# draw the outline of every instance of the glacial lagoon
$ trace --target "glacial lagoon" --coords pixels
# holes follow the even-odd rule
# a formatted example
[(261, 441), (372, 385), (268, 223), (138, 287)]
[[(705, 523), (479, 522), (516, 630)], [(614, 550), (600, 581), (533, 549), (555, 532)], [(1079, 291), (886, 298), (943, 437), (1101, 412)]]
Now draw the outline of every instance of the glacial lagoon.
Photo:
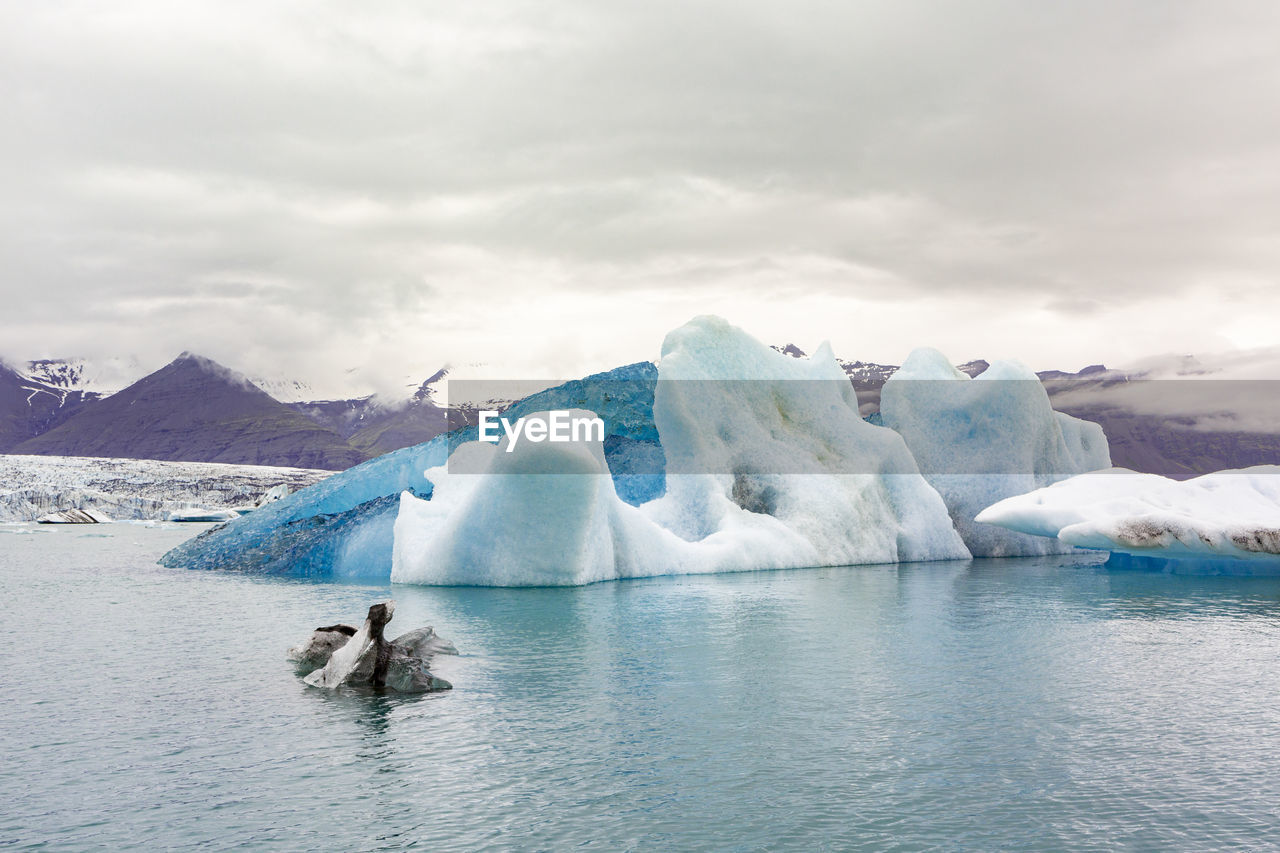
[[(1280, 578), (1183, 577), (1104, 570), (1096, 555), (925, 563), (655, 578), (549, 590), (362, 586), (162, 568), (154, 560), (199, 527), (116, 524), (58, 528), (0, 524), (0, 585), (8, 640), (0, 651), (0, 848), (353, 849), (970, 849), (1147, 849), (1273, 846), (1280, 826), (1280, 664)], [(396, 599), (395, 628), (431, 624), (463, 652), (432, 665), (456, 689), (419, 697), (364, 695), (307, 688), (284, 653), (320, 623), (360, 617), (374, 600)]]

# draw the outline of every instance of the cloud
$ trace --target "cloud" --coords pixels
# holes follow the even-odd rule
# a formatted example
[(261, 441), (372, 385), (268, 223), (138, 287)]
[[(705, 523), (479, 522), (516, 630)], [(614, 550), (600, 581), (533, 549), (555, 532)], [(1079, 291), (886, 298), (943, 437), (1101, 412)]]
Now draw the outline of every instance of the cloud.
[(830, 339), (845, 357), (894, 361), (926, 342), (972, 357), (1014, 356), (1040, 367), (1129, 362), (1176, 342), (1189, 351), (1255, 346), (1269, 340), (1279, 315), (1279, 114), (1263, 108), (1280, 77), (1272, 40), (1280, 9), (1259, 3), (1080, 2), (1065, 6), (982, 0), (944, 6), (912, 2), (503, 2), (424, 6), (407, 0), (358, 9), (344, 3), (48, 2), (0, 9), (0, 103), (9, 130), (0, 141), (1, 345), (10, 357), (133, 353), (154, 363), (190, 348), (248, 372), (427, 374), (444, 362), (491, 364), (496, 371), (572, 375), (655, 354), (664, 331), (695, 314), (717, 311), (769, 341)]
[(1096, 408), (1118, 409), (1143, 415), (1153, 415), (1205, 432), (1251, 432), (1273, 434), (1280, 431), (1280, 378), (1280, 346), (1258, 349), (1196, 355), (1168, 354), (1143, 359), (1135, 364), (1128, 381), (1114, 381), (1122, 376), (1114, 371), (1102, 384), (1091, 381), (1059, 383), (1053, 399), (1055, 408), (1077, 410)]

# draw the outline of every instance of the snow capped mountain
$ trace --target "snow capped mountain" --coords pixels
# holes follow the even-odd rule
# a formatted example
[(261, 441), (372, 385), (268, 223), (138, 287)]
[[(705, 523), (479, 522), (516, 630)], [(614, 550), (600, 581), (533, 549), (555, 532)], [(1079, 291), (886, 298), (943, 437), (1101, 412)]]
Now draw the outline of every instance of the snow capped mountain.
[(438, 370), (424, 381), (420, 374), (405, 374), (390, 382), (366, 376), (357, 368), (350, 368), (335, 380), (318, 381), (283, 375), (260, 375), (249, 378), (253, 384), (286, 405), (344, 403), (365, 403), (378, 407), (394, 407), (429, 396), (442, 399), (443, 382), (451, 370), (447, 366)]
[(69, 392), (81, 391), (98, 396), (106, 396), (115, 393), (140, 378), (145, 372), (136, 357), (126, 356), (92, 360), (81, 358), (53, 359), (39, 359), (28, 362), (18, 373), (34, 383)]
[(36, 381), (0, 362), (0, 453), (54, 427), (72, 416), (87, 404), (97, 399), (98, 395), (87, 392), (53, 387)]
[[(864, 390), (877, 391), (900, 366), (860, 361), (851, 362), (837, 359), (839, 364), (851, 381), (860, 392)], [(972, 377), (984, 372), (990, 364), (986, 361), (980, 359), (955, 366), (962, 372)], [(806, 353), (796, 345), (789, 343), (782, 346), (772, 345), (771, 349), (795, 358), (807, 357)]]
[(337, 470), (357, 463), (366, 457), (335, 434), (270, 397), (242, 376), (208, 359), (185, 352), (179, 358), (115, 394), (86, 404), (83, 409), (57, 426), (10, 449), (17, 453), (59, 456), (88, 456), (272, 465)]
[(317, 397), (310, 383), (304, 380), (279, 377), (275, 378), (251, 377), (250, 381), (257, 387), (271, 396), (278, 401), (287, 404), (299, 403), (316, 399)]

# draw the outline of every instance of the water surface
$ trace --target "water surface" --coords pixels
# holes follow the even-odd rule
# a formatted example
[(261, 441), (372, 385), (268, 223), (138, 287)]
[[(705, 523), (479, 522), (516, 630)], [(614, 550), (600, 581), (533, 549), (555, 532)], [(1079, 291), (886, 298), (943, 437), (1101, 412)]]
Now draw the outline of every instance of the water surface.
[[(997, 560), (651, 579), (568, 589), (513, 590), (346, 586), (163, 569), (153, 559), (195, 529), (118, 524), (93, 527), (0, 526), (0, 596), (7, 639), (0, 657), (0, 848), (74, 848), (486, 849), (1147, 849), (1274, 846), (1280, 824), (1280, 579), (1198, 578), (1100, 570), (1094, 557)], [(302, 685), (283, 652), (322, 622), (358, 619), (371, 601), (396, 598), (395, 630), (431, 624), (465, 653), (433, 667), (457, 689), (420, 698), (335, 694)]]

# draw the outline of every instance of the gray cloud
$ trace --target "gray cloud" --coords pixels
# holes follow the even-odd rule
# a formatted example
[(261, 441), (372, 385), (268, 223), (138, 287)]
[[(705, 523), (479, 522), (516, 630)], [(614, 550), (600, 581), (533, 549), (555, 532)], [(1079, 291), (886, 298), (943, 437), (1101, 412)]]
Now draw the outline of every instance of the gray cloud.
[(1125, 361), (1153, 351), (1243, 348), (1271, 343), (1278, 318), (1280, 113), (1273, 108), (1280, 67), (1273, 43), (1280, 10), (1267, 2), (807, 2), (375, 4), (51, 2), (0, 9), (0, 100), (7, 126), (0, 143), (1, 352), (9, 357), (136, 352), (146, 363), (191, 348), (251, 373), (427, 370), (447, 360), (514, 373), (570, 375), (656, 354), (663, 332), (695, 313), (721, 312), (764, 339), (812, 345), (827, 336), (844, 356), (898, 360), (915, 344), (936, 344), (963, 358), (1013, 356), (1041, 367)]

